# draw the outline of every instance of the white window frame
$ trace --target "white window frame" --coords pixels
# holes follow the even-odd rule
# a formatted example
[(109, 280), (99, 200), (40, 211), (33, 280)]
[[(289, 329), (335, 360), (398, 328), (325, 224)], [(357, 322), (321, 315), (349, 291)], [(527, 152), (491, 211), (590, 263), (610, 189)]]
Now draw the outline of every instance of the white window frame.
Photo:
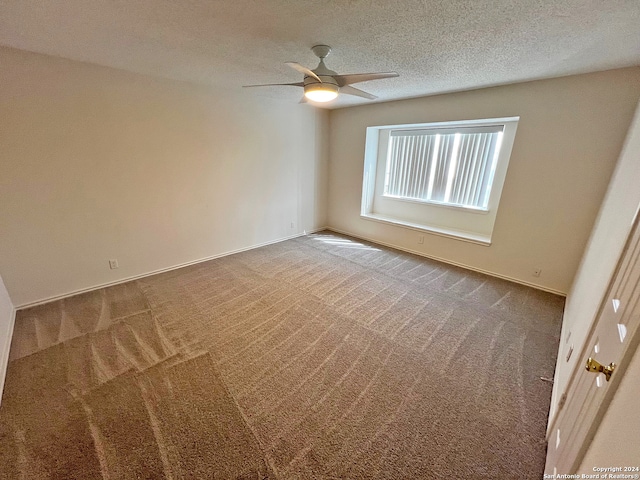
[[(451, 237), (484, 245), (490, 245), (496, 217), (517, 128), (519, 117), (500, 118), (412, 124), (376, 126), (368, 127), (366, 133), (361, 217), (365, 219), (397, 225), (416, 230)], [(492, 184), (486, 209), (385, 195), (384, 188), (389, 139), (392, 131), (403, 130), (440, 130), (445, 132), (476, 127), (493, 127), (498, 125), (503, 128), (500, 148), (496, 160)]]

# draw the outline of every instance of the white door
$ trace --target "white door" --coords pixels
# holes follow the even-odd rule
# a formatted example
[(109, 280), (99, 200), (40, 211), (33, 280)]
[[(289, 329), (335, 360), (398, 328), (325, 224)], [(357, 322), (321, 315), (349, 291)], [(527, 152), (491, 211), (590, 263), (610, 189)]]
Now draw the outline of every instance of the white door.
[[(560, 401), (561, 408), (548, 430), (547, 436), (548, 444), (545, 474), (570, 474), (575, 473), (594, 435), (600, 421), (640, 340), (640, 335), (636, 335), (640, 321), (640, 215), (636, 214), (632, 228), (597, 316), (585, 343), (577, 366)], [(586, 367), (589, 357), (605, 367), (615, 364), (608, 381), (605, 373), (594, 372), (596, 365), (592, 362), (591, 372)]]

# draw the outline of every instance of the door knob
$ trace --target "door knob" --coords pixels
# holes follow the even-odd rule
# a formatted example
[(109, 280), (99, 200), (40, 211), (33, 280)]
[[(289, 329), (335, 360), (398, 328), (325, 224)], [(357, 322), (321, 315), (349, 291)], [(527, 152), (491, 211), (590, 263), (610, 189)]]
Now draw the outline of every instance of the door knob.
[(585, 367), (587, 371), (592, 372), (602, 373), (606, 376), (606, 381), (609, 381), (612, 374), (616, 366), (613, 362), (606, 366), (602, 365), (594, 359), (590, 357), (588, 359)]

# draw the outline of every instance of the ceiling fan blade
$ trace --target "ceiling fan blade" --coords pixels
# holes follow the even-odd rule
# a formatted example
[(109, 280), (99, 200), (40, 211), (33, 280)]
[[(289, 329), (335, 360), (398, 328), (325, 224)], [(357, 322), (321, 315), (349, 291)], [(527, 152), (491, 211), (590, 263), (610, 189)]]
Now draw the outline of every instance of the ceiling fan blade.
[(305, 83), (301, 82), (298, 82), (294, 83), (283, 83), (269, 84), (249, 85), (244, 85), (243, 88), (261, 87), (274, 86), (294, 86), (303, 87)]
[(360, 82), (382, 79), (389, 78), (397, 77), (400, 75), (396, 72), (386, 72), (382, 73), (368, 73), (358, 74), (336, 75), (334, 77), (340, 87)]
[(372, 100), (379, 98), (374, 95), (364, 91), (348, 85), (345, 85), (339, 89), (341, 94), (347, 94), (361, 97)]
[(299, 72), (311, 77), (315, 78), (317, 80), (321, 83), (322, 83), (322, 81), (318, 75), (311, 70), (303, 66), (296, 62), (285, 62), (288, 66)]
[(303, 104), (304, 104), (308, 103), (307, 99), (305, 95), (303, 95), (301, 99), (298, 103)]

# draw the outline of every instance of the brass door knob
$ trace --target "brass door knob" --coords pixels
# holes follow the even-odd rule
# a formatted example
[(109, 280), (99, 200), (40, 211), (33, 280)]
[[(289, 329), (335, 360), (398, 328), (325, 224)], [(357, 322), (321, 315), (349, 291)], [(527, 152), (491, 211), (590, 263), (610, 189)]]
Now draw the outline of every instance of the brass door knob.
[(590, 357), (588, 359), (585, 367), (587, 371), (591, 372), (602, 373), (606, 376), (606, 381), (609, 381), (612, 374), (616, 366), (613, 362), (606, 366), (602, 365), (594, 359)]

